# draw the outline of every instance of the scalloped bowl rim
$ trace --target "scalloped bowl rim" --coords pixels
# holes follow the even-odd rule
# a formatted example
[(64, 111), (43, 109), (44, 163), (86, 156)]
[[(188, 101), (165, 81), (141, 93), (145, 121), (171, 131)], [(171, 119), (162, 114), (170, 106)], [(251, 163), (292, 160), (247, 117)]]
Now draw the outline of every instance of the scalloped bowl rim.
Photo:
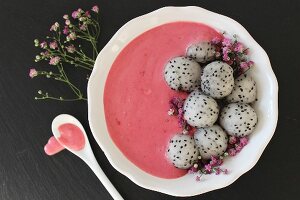
[[(260, 45), (256, 42), (242, 25), (230, 18), (207, 10), (199, 7), (191, 6), (186, 7), (164, 7), (131, 20), (121, 27), (102, 50), (97, 57), (94, 68), (88, 83), (88, 115), (90, 127), (94, 137), (98, 144), (104, 152), (111, 165), (118, 171), (140, 186), (152, 190), (175, 196), (192, 196), (225, 187), (231, 184), (243, 174), (250, 170), (257, 162), (275, 132), (278, 116), (278, 84), (267, 55)], [(195, 177), (189, 174), (177, 179), (164, 179), (153, 176), (143, 171), (129, 161), (115, 145), (109, 135), (106, 125), (104, 111), (103, 98), (105, 82), (111, 66), (119, 52), (132, 40), (137, 36), (150, 29), (163, 24), (177, 21), (191, 21), (206, 24), (220, 31), (225, 31), (229, 34), (237, 34), (241, 42), (251, 49), (250, 58), (256, 63), (256, 67), (250, 72), (256, 81), (258, 86), (258, 100), (255, 105), (259, 121), (254, 133), (251, 135), (249, 144), (236, 157), (227, 159), (224, 163), (224, 167), (229, 168), (230, 172), (228, 175), (214, 175), (204, 176), (202, 181), (198, 184), (193, 184)], [(243, 163), (238, 166), (237, 163)]]

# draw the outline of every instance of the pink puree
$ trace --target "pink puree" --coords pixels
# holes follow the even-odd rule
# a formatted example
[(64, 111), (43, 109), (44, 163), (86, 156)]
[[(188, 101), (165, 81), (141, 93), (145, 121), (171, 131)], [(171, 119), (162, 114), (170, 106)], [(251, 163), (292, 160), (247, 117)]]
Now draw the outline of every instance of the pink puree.
[(61, 144), (71, 149), (72, 150), (78, 151), (85, 147), (85, 140), (84, 135), (80, 128), (73, 124), (69, 123), (66, 123), (61, 125), (58, 128), (58, 130), (61, 134), (57, 141), (55, 137), (53, 136), (49, 139), (47, 144), (45, 145), (44, 150), (47, 155), (53, 155), (63, 150), (64, 148)]
[[(187, 173), (187, 171), (177, 169), (165, 158), (165, 153), (169, 139), (176, 133), (181, 131), (177, 123), (177, 118), (168, 116), (167, 112), (169, 108), (169, 101), (172, 96), (178, 96), (177, 92), (171, 90), (166, 84), (163, 77), (163, 69), (168, 60), (174, 57), (184, 55), (188, 46), (197, 42), (211, 40), (213, 37), (220, 36), (218, 32), (211, 28), (203, 24), (187, 22), (176, 22), (159, 26), (148, 31), (142, 34), (129, 43), (121, 52), (114, 62), (110, 70), (105, 86), (104, 101), (105, 115), (109, 132), (111, 137), (117, 146), (130, 161), (143, 170), (155, 176), (163, 178), (177, 178)], [(187, 95), (182, 93), (181, 96), (184, 97)]]
[(59, 126), (58, 129), (61, 135), (58, 139), (59, 142), (67, 147), (72, 150), (78, 151), (84, 148), (85, 144), (85, 140), (84, 135), (81, 129), (75, 125), (70, 123), (66, 123)]

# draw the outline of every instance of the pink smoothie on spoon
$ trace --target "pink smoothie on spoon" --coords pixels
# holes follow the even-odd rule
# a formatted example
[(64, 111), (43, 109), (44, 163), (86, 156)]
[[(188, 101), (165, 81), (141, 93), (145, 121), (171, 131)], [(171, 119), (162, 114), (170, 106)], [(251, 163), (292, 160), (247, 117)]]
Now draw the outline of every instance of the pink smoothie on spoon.
[(47, 155), (53, 155), (59, 152), (65, 148), (60, 144), (66, 145), (65, 146), (72, 150), (78, 151), (84, 148), (85, 144), (85, 140), (84, 135), (81, 129), (77, 126), (73, 124), (70, 123), (66, 123), (59, 126), (58, 129), (60, 136), (57, 141), (55, 137), (53, 136), (49, 139), (47, 144), (45, 145), (44, 150)]
[[(166, 158), (165, 154), (167, 146), (169, 140), (174, 134), (182, 131), (177, 124), (177, 118), (168, 116), (167, 112), (169, 108), (169, 100), (174, 96), (178, 96), (178, 93), (170, 89), (165, 82), (163, 75), (164, 66), (171, 58), (185, 55), (186, 49), (192, 44), (202, 41), (209, 41), (215, 37), (222, 37), (217, 31), (210, 27), (199, 23), (185, 22), (176, 22), (159, 26), (148, 31), (142, 34), (130, 42), (120, 53), (114, 62), (111, 68), (106, 82), (104, 94), (104, 104), (106, 121), (109, 133), (114, 142), (124, 155), (133, 163), (141, 169), (152, 175), (163, 178), (177, 178), (187, 174), (186, 170), (176, 169)], [(188, 94), (180, 93), (181, 97), (185, 98)]]

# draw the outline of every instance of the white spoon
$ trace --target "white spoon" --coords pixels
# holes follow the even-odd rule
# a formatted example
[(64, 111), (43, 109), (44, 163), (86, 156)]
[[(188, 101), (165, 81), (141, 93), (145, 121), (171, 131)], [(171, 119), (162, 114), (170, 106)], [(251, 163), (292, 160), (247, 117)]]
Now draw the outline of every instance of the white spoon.
[[(59, 115), (53, 120), (52, 125), (52, 131), (54, 136), (61, 145), (71, 152), (76, 155), (84, 161), (92, 170), (113, 198), (113, 199), (118, 200), (123, 200), (122, 196), (119, 193), (112, 184), (100, 167), (92, 151), (88, 138), (82, 125), (76, 118), (70, 115), (66, 114), (62, 114), (60, 115)], [(84, 142), (85, 140), (84, 146), (80, 150), (76, 150), (72, 149), (62, 142), (61, 134), (58, 129), (59, 125), (60, 126), (64, 124), (72, 124), (78, 127), (81, 131), (84, 137)], [(67, 140), (72, 142), (72, 138), (68, 137)]]

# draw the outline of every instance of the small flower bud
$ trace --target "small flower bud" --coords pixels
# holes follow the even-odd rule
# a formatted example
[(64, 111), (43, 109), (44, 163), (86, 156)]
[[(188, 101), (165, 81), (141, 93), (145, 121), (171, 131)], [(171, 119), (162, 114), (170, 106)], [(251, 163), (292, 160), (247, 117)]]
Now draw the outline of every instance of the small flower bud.
[(66, 20), (65, 23), (66, 25), (70, 25), (70, 20)]
[(168, 115), (171, 116), (174, 114), (174, 109), (171, 109), (168, 111)]
[(193, 166), (194, 168), (198, 168), (198, 164), (195, 163)]
[(184, 129), (183, 129), (182, 133), (185, 135), (188, 134), (188, 130)]
[(37, 93), (39, 94), (42, 94), (42, 91), (40, 90), (39, 89)]
[(36, 39), (34, 40), (34, 44), (36, 47), (39, 46), (39, 41), (40, 40)]

